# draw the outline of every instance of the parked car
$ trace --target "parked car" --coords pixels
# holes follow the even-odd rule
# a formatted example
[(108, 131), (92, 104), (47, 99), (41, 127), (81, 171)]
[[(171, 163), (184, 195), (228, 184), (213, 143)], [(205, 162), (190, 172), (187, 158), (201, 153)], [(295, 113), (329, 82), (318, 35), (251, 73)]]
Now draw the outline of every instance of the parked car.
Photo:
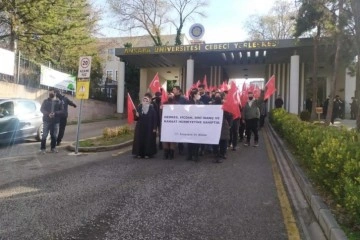
[(43, 126), (42, 123), (42, 114), (40, 110), (41, 105), (38, 101), (26, 99), (16, 98), (11, 99), (0, 99), (0, 143), (5, 143), (12, 142), (16, 140), (24, 139), (29, 138), (34, 138), (39, 141), (41, 138)]

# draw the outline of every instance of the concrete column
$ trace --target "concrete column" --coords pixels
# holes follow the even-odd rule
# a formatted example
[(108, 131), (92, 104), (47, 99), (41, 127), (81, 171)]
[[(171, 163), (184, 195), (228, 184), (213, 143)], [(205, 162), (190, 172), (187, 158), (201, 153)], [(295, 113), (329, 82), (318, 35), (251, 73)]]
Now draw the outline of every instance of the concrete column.
[(305, 95), (304, 97), (305, 91), (305, 64), (303, 63), (301, 63), (301, 71), (300, 86), (301, 84), (300, 91), (300, 111), (303, 111), (304, 109)]
[(299, 72), (300, 68), (299, 61), (299, 55), (293, 55), (292, 57), (291, 55), (290, 70), (290, 88), (289, 95), (290, 93), (289, 111), (290, 113), (297, 114), (299, 113)]
[(144, 68), (141, 68), (140, 71), (140, 81), (139, 86), (140, 84), (139, 89), (139, 98), (142, 99), (142, 98), (147, 91), (148, 87), (147, 81), (148, 77), (148, 70)]
[(290, 112), (289, 101), (290, 103), (290, 83), (291, 85), (290, 78), (291, 71), (290, 68), (290, 63), (288, 63), (287, 66), (287, 84), (286, 91), (287, 93), (285, 101), (287, 102), (286, 109), (287, 112)]
[(350, 69), (346, 68), (345, 75), (345, 116), (346, 118), (350, 118), (351, 117), (350, 112), (350, 106), (352, 105), (348, 104), (352, 102), (352, 101), (351, 97), (355, 97), (356, 81), (356, 76), (351, 76), (348, 74), (349, 70)]
[(125, 76), (125, 63), (121, 61), (118, 64), (118, 70), (117, 89), (117, 113), (123, 113), (124, 111), (124, 94)]
[(193, 84), (194, 80), (194, 60), (190, 58), (190, 59), (187, 60), (186, 82), (186, 89), (183, 89), (184, 94), (188, 89), (190, 89)]
[(218, 73), (218, 81), (217, 85), (220, 85), (220, 82), (221, 84), (224, 79), (222, 79), (222, 67), (220, 66), (218, 66), (218, 70), (219, 68)]

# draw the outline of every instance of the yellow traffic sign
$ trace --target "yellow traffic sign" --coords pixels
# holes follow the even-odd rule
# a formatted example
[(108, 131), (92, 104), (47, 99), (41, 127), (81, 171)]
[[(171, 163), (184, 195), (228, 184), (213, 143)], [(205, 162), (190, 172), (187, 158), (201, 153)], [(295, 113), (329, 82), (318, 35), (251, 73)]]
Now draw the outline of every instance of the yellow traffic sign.
[(76, 98), (79, 99), (88, 99), (89, 97), (89, 93), (90, 81), (81, 81), (80, 78), (77, 82), (76, 87)]

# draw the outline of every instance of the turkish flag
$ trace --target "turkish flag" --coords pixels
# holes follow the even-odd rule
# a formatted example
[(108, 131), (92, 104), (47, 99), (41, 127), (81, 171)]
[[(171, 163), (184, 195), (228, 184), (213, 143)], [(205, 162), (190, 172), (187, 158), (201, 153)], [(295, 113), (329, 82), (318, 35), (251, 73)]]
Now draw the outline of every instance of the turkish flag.
[(207, 91), (208, 91), (207, 77), (205, 74), (202, 84), (204, 85), (204, 90)]
[(157, 72), (156, 74), (151, 82), (149, 86), (149, 88), (153, 93), (160, 92), (160, 88), (161, 88), (159, 77)]
[(200, 80), (198, 80), (195, 85), (195, 88), (198, 88), (201, 83)]
[(166, 91), (162, 88), (161, 89), (161, 94), (162, 92), (161, 99), (161, 103), (162, 105), (166, 102), (168, 101), (168, 96)]
[(240, 118), (240, 111), (238, 99), (238, 91), (237, 86), (236, 86), (234, 81), (231, 82), (231, 87), (228, 91), (228, 93), (225, 98), (225, 100), (222, 106), (222, 109), (225, 111), (229, 112), (233, 115), (233, 119)]
[(127, 95), (127, 103), (128, 123), (131, 124), (134, 122), (134, 117), (133, 110), (136, 110), (135, 106), (133, 102), (129, 93)]
[(222, 91), (228, 91), (229, 90), (228, 87), (227, 81), (223, 81), (223, 82), (220, 86), (220, 91), (224, 92)]
[(265, 93), (264, 100), (265, 100), (271, 97), (271, 95), (275, 93), (276, 90), (275, 85), (275, 75), (272, 75), (270, 79), (268, 81), (265, 86)]
[(240, 102), (241, 100), (241, 105), (244, 106), (245, 106), (246, 103), (248, 98), (246, 83), (244, 81), (241, 93)]

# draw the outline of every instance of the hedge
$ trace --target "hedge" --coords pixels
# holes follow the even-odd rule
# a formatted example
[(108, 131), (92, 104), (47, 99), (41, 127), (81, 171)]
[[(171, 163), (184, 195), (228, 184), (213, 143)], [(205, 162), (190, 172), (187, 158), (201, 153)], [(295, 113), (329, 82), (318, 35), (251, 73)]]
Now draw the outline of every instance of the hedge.
[(300, 165), (304, 168), (313, 182), (323, 191), (335, 201), (336, 205), (341, 208), (354, 226), (360, 227), (360, 135), (354, 130), (349, 130), (343, 127), (338, 128), (325, 126), (324, 125), (301, 121), (299, 117), (295, 115), (287, 113), (284, 109), (272, 109), (269, 119), (272, 125), (281, 137), (290, 145), (298, 159)]

